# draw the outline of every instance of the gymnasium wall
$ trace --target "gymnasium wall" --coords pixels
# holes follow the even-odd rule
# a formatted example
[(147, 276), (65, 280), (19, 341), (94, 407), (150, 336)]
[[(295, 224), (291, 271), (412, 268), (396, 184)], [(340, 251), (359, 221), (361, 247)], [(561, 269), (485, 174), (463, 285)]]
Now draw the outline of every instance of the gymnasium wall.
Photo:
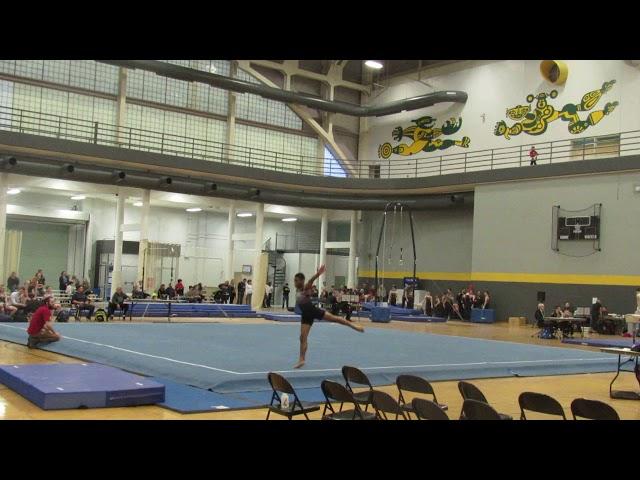
[[(557, 86), (544, 79), (539, 71), (540, 60), (510, 60), (506, 61), (466, 61), (424, 70), (419, 75), (413, 72), (391, 79), (370, 97), (370, 104), (380, 104), (437, 91), (460, 90), (469, 93), (466, 104), (442, 103), (420, 110), (363, 120), (360, 141), (360, 160), (381, 161), (384, 175), (389, 167), (393, 176), (405, 176), (396, 172), (400, 166), (410, 164), (417, 158), (430, 158), (494, 148), (523, 146), (525, 160), (530, 144), (539, 146), (545, 142), (613, 134), (640, 129), (640, 117), (637, 113), (640, 102), (637, 92), (640, 87), (640, 69), (622, 60), (565, 60), (569, 72), (566, 84)], [(598, 123), (577, 134), (569, 133), (570, 122), (561, 119), (551, 122), (542, 134), (531, 135), (522, 133), (509, 139), (494, 134), (495, 125), (503, 120), (509, 127), (516, 122), (506, 116), (507, 109), (518, 106), (529, 106), (535, 111), (536, 102), (528, 103), (527, 96), (558, 91), (556, 98), (547, 98), (548, 103), (560, 111), (566, 105), (579, 105), (583, 95), (601, 88), (603, 83), (611, 80), (617, 81), (589, 112), (579, 112), (580, 119), (586, 119), (590, 112), (602, 110), (608, 102), (619, 102), (618, 106)], [(393, 138), (392, 131), (397, 127), (405, 128), (414, 125), (413, 121), (427, 115), (436, 118), (435, 127), (439, 128), (449, 119), (463, 119), (459, 130), (449, 135), (442, 135), (441, 139), (460, 140), (468, 136), (468, 147), (456, 146), (430, 152), (421, 151), (410, 156), (392, 154), (388, 160), (378, 156), (378, 148), (388, 141), (392, 147), (402, 143), (412, 144), (412, 139), (404, 137), (401, 142)], [(487, 168), (491, 162), (487, 160), (476, 168)], [(541, 150), (541, 161), (549, 150)]]

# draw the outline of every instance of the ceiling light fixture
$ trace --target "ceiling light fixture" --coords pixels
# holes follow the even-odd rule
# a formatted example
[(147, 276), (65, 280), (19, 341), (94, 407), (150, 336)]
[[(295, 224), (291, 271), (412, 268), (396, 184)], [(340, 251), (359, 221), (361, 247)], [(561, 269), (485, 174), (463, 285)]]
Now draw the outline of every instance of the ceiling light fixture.
[(287, 217), (282, 219), (282, 222), (296, 222), (297, 220), (297, 218), (295, 217)]
[(143, 206), (143, 202), (141, 201), (137, 201), (133, 203), (133, 206), (137, 207), (141, 207)]
[(15, 195), (21, 193), (21, 190), (17, 188), (11, 188), (7, 190), (7, 194), (10, 195)]
[(378, 70), (383, 68), (383, 65), (381, 61), (373, 60), (367, 60), (366, 62), (365, 60), (365, 65), (370, 68)]
[(247, 212), (243, 213), (239, 213), (238, 212), (237, 217), (245, 218), (246, 217), (252, 217), (253, 215), (253, 213)]
[(189, 212), (193, 213), (202, 211), (202, 208), (197, 207), (193, 207), (191, 208), (187, 208), (186, 211)]
[(70, 197), (71, 200), (82, 200), (86, 199), (86, 196), (84, 195), (75, 195)]

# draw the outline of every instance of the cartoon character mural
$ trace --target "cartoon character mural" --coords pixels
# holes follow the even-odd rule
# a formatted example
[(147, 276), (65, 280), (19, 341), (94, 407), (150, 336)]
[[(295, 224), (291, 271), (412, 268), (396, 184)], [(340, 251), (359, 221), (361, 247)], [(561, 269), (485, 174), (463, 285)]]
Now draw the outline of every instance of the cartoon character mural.
[(420, 152), (431, 152), (437, 150), (443, 150), (455, 146), (466, 148), (470, 145), (470, 138), (465, 136), (460, 140), (442, 139), (438, 137), (446, 136), (455, 134), (462, 127), (462, 118), (450, 118), (439, 128), (433, 127), (436, 123), (436, 119), (430, 116), (424, 116), (412, 121), (415, 124), (404, 128), (400, 126), (393, 129), (392, 134), (393, 138), (399, 142), (405, 137), (410, 138), (411, 144), (403, 143), (393, 146), (389, 142), (384, 143), (378, 147), (378, 156), (384, 159), (388, 158), (393, 154), (408, 156)]
[(512, 126), (508, 127), (505, 121), (499, 121), (496, 125), (493, 133), (497, 136), (503, 136), (508, 139), (521, 133), (532, 135), (541, 135), (546, 131), (549, 124), (558, 119), (569, 123), (568, 130), (571, 134), (578, 134), (595, 125), (608, 115), (620, 104), (616, 101), (606, 103), (602, 110), (592, 111), (584, 121), (580, 118), (579, 113), (590, 111), (598, 103), (602, 96), (610, 90), (617, 81), (613, 80), (603, 83), (602, 88), (586, 93), (579, 104), (568, 103), (558, 110), (548, 103), (548, 99), (555, 99), (558, 94), (557, 89), (547, 93), (540, 93), (536, 96), (529, 94), (526, 99), (528, 103), (536, 102), (532, 112), (532, 105), (520, 105), (507, 109), (506, 114), (509, 118), (516, 121)]

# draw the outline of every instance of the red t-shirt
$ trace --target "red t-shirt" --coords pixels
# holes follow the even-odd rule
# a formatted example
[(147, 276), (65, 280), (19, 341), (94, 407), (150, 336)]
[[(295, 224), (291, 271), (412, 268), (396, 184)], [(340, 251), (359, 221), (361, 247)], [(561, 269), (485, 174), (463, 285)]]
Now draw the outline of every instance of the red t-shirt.
[(51, 311), (47, 305), (43, 305), (38, 308), (33, 314), (30, 321), (27, 331), (30, 335), (36, 335), (40, 333), (46, 322), (50, 320), (51, 315)]
[(529, 153), (530, 157), (532, 157), (532, 158), (538, 155), (538, 153), (535, 149), (531, 149)]

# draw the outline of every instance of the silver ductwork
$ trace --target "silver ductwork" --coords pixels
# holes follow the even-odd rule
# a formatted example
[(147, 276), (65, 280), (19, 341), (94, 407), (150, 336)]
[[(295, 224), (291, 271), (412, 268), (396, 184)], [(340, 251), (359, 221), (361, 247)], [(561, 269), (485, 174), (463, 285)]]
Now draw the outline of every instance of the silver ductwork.
[(239, 93), (249, 93), (258, 95), (265, 98), (291, 104), (302, 105), (322, 111), (343, 114), (358, 117), (384, 116), (402, 112), (416, 110), (428, 107), (438, 103), (448, 102), (463, 103), (467, 102), (467, 93), (460, 91), (440, 91), (405, 99), (399, 100), (376, 106), (362, 106), (340, 101), (331, 101), (298, 92), (293, 92), (241, 80), (155, 60), (97, 60), (103, 63), (130, 69), (140, 69), (150, 71), (162, 76), (179, 80), (204, 83), (219, 88)]
[(473, 193), (462, 193), (442, 195), (428, 195), (422, 196), (396, 194), (392, 197), (365, 197), (358, 195), (317, 194), (309, 191), (284, 191), (240, 186), (210, 181), (204, 181), (186, 177), (170, 176), (132, 170), (117, 170), (84, 164), (59, 163), (47, 160), (11, 156), (0, 158), (0, 171), (22, 175), (51, 178), (170, 192), (300, 207), (332, 209), (339, 210), (382, 210), (390, 200), (401, 201), (415, 210), (425, 210), (455, 207), (472, 203)]

